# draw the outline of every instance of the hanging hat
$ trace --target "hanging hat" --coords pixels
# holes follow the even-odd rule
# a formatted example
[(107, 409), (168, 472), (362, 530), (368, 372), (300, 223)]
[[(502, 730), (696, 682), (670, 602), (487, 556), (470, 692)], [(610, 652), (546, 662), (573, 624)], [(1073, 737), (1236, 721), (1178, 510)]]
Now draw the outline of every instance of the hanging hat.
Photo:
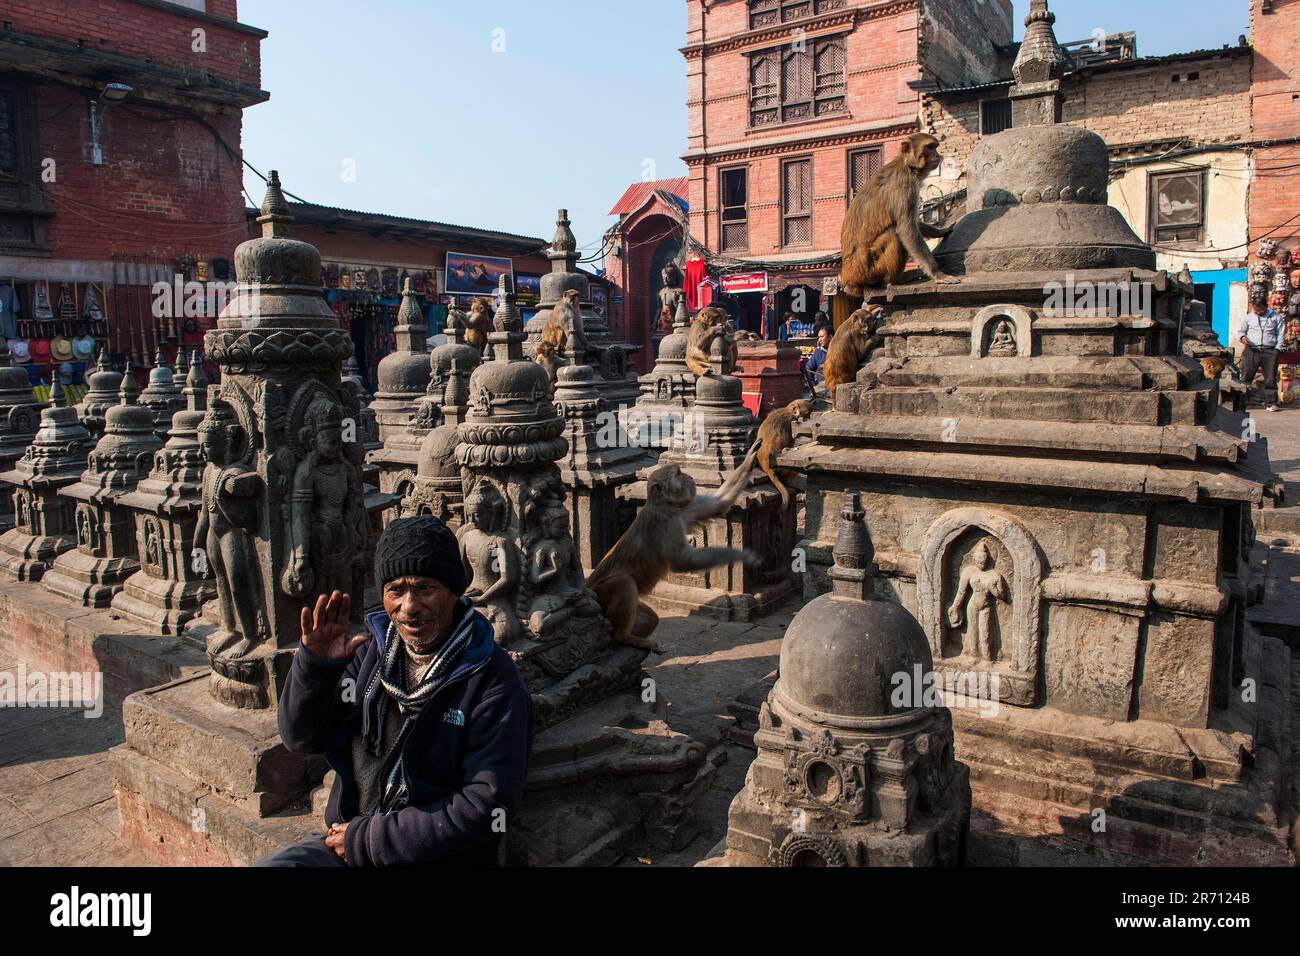
[(50, 341), (46, 339), (34, 339), (29, 342), (30, 353), (32, 361), (36, 364), (42, 365), (49, 364), (51, 360), (52, 354)]
[(73, 355), (76, 360), (84, 362), (89, 362), (93, 360), (95, 356), (96, 346), (96, 341), (92, 336), (84, 335), (73, 339), (71, 343)]
[(61, 362), (71, 362), (75, 356), (72, 346), (72, 341), (65, 336), (59, 336), (52, 340), (50, 344), (51, 355), (54, 361)]
[(23, 339), (13, 339), (8, 342), (12, 359), (15, 364), (26, 364), (30, 362), (29, 346), (27, 340)]
[(59, 381), (65, 385), (70, 385), (74, 382), (75, 370), (74, 365), (70, 362), (64, 362), (59, 365), (58, 372)]

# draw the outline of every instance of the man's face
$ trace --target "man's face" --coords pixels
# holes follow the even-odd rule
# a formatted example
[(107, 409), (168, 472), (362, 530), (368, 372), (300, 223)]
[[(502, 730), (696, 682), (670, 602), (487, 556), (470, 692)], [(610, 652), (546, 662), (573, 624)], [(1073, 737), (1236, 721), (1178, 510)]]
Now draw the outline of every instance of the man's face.
[(408, 576), (392, 580), (383, 587), (383, 602), (385, 611), (396, 626), (399, 635), (408, 646), (419, 651), (426, 652), (441, 643), (448, 635), (457, 598), (445, 585), (433, 579), (415, 576)]
[(1268, 307), (1267, 300), (1257, 300), (1252, 303), (1252, 311), (1258, 315), (1262, 315), (1266, 314)]
[(830, 340), (830, 335), (828, 330), (824, 327), (819, 330), (817, 341), (819, 347), (825, 348), (829, 346)]

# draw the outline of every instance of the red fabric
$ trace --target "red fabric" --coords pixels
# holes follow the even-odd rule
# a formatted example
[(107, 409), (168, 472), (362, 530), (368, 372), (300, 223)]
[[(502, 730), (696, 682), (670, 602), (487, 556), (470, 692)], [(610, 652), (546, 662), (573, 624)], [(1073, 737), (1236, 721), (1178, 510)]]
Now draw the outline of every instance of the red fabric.
[(702, 258), (686, 262), (684, 283), (686, 303), (689, 310), (695, 311), (704, 306), (698, 302), (698, 292), (700, 284), (707, 278), (707, 271), (706, 264)]

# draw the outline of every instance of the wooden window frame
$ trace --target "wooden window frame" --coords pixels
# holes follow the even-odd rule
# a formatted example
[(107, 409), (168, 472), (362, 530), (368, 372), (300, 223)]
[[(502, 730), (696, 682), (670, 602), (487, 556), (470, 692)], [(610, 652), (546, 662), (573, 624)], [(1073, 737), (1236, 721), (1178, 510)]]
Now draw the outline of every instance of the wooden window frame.
[[(855, 155), (866, 153), (875, 153), (878, 158), (876, 169), (877, 173), (884, 165), (884, 149), (883, 144), (863, 147), (854, 147), (846, 151), (846, 171), (845, 175), (846, 193), (845, 207), (851, 203), (856, 193), (853, 182), (853, 162)], [(866, 185), (864, 181), (858, 188)]]
[[(1008, 105), (1008, 112), (1010, 113), (1010, 97), (991, 97), (979, 100), (979, 135), (994, 135), (985, 129), (985, 108), (986, 104), (998, 102), (1006, 102)], [(1013, 117), (1008, 119), (1008, 124), (1003, 130), (1013, 128)]]
[[(761, 130), (834, 118), (849, 118), (848, 103), (848, 34), (842, 33), (807, 39), (803, 50), (795, 50), (786, 45), (747, 53), (747, 81), (749, 88), (747, 129)], [(798, 68), (807, 70), (809, 81), (807, 95), (793, 100), (787, 86), (787, 63), (797, 59), (801, 62)], [(817, 72), (819, 47), (837, 43), (840, 49), (841, 66), (838, 71)], [(774, 83), (755, 84), (755, 74), (758, 63), (765, 58), (772, 58), (774, 67)], [(759, 113), (775, 115), (770, 122), (756, 122)], [(760, 96), (771, 101), (759, 107), (760, 87), (765, 91)], [(800, 110), (802, 115), (791, 115)]]
[[(795, 156), (782, 158), (780, 162), (780, 193), (781, 245), (783, 249), (815, 249), (815, 163), (813, 154)], [(808, 163), (808, 197), (807, 210), (794, 213), (788, 212), (786, 168), (794, 163)], [(806, 218), (808, 222), (808, 234), (809, 238), (807, 243), (794, 244), (787, 242), (787, 223), (792, 220)]]
[(41, 168), (38, 156), (40, 135), (36, 105), (36, 91), (34, 87), (11, 77), (0, 77), (0, 92), (8, 96), (13, 104), (12, 122), (16, 132), (15, 155), (16, 168), (14, 174), (0, 173), (0, 231), (5, 219), (20, 222), (29, 229), (31, 239), (24, 239), (0, 234), (0, 255), (33, 256), (49, 257), (50, 253), (47, 232), (47, 221), (51, 214), (47, 208), (40, 184)]
[[(721, 253), (748, 252), (751, 240), (748, 211), (749, 205), (750, 164), (733, 164), (717, 168), (718, 202), (718, 248)], [(743, 172), (745, 180), (745, 203), (741, 206), (726, 206), (724, 201), (726, 193), (724, 183), (725, 175), (736, 172)], [(727, 225), (745, 224), (745, 242), (743, 246), (728, 246), (725, 241)], [(743, 209), (744, 216), (727, 220), (726, 212), (736, 209)]]
[[(1148, 240), (1151, 245), (1178, 245), (1183, 244), (1198, 245), (1204, 243), (1207, 226), (1207, 207), (1209, 172), (1209, 167), (1202, 166), (1154, 171), (1148, 172), (1148, 226), (1147, 230)], [(1178, 226), (1159, 226), (1157, 222), (1158, 180), (1172, 176), (1184, 176), (1197, 175), (1199, 179), (1200, 194), (1199, 199), (1199, 215), (1197, 223)], [(1192, 228), (1196, 229), (1196, 235), (1187, 237), (1165, 237), (1161, 235), (1162, 231), (1186, 230)]]

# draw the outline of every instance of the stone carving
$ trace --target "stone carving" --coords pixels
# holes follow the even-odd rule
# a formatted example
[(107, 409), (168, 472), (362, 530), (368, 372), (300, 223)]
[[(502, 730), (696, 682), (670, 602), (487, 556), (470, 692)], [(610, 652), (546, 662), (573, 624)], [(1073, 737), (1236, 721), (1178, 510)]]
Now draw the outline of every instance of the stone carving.
[(997, 661), (996, 633), (997, 629), (997, 603), (1009, 601), (1007, 579), (995, 568), (988, 542), (980, 541), (972, 550), (966, 562), (962, 565), (958, 582), (952, 602), (948, 609), (948, 623), (954, 628), (964, 628), (962, 640), (963, 654), (991, 662)]
[(1015, 337), (1010, 323), (1005, 319), (1000, 319), (996, 325), (987, 353), (991, 357), (1015, 357), (1018, 353)]
[(503, 646), (511, 645), (520, 635), (519, 620), (514, 608), (514, 593), (520, 582), (520, 559), (512, 541), (504, 534), (508, 527), (506, 503), (494, 485), (484, 482), (464, 502), (465, 522), (459, 535), (462, 558), (471, 575), (470, 584), (466, 594), (492, 625), (497, 643)]
[(584, 576), (578, 550), (570, 534), (569, 513), (562, 505), (551, 504), (533, 515), (531, 522), (536, 528), (525, 537), (529, 556), (528, 576), (529, 608), (529, 629), (543, 640), (576, 613), (589, 616), (600, 611), (593, 595), (583, 586)]
[(985, 307), (977, 312), (972, 322), (971, 339), (971, 357), (976, 358), (985, 356), (996, 357), (1032, 356), (1034, 313), (1020, 305), (1007, 303)]
[(667, 309), (668, 315), (675, 316), (679, 307), (685, 303), (685, 296), (682, 272), (675, 263), (668, 263), (662, 270), (661, 274), (662, 286), (658, 294), (661, 309)]
[(469, 349), (474, 355), (473, 359), (454, 357), (446, 377), (441, 415), (442, 424), (430, 431), (421, 444), (418, 466), (408, 495), (401, 505), (402, 515), (429, 514), (437, 517), (452, 530), (460, 529), (463, 522), (463, 492), (460, 465), (457, 456), (459, 440), (459, 427), (468, 409), (468, 383), (471, 370), (479, 364), (477, 350)]
[(175, 370), (167, 366), (160, 349), (154, 357), (154, 366), (150, 371), (147, 387), (140, 393), (140, 404), (153, 410), (159, 436), (165, 440), (171, 427), (174, 415), (185, 408), (185, 399), (182, 389), (175, 384)]
[(82, 400), (76, 407), (77, 416), (92, 438), (96, 441), (102, 436), (104, 428), (104, 417), (107, 409), (116, 404), (122, 383), (122, 374), (112, 369), (105, 352), (101, 349), (95, 369), (86, 375), (87, 390)]
[(222, 628), (207, 648), (211, 657), (239, 659), (268, 636), (268, 621), (264, 606), (262, 582), (257, 566), (259, 558), (253, 537), (257, 530), (257, 498), (262, 489), (261, 476), (248, 465), (248, 437), (227, 404), (218, 401), (211, 406), (199, 429), (199, 438), (206, 461), (202, 491), (202, 504), (195, 537), (204, 549), (214, 577)]
[(162, 442), (156, 434), (154, 412), (138, 403), (139, 390), (129, 361), (121, 378), (120, 403), (108, 409), (104, 417), (104, 433), (86, 459), (88, 464), (79, 481), (61, 489), (60, 493), (75, 502), (78, 548), (60, 555), (40, 580), (46, 589), (88, 607), (107, 608), (126, 580), (140, 568), (133, 512), (122, 501), (148, 474)]
[(34, 438), (12, 470), (0, 476), (0, 480), (17, 488), (14, 498), (18, 525), (0, 537), (0, 578), (38, 581), (59, 555), (75, 547), (74, 501), (59, 494), (60, 490), (77, 482), (85, 467), (94, 442), (79, 420), (73, 408), (65, 407), (62, 387), (56, 380), (51, 389), (51, 405), (41, 411), (41, 425)]
[(428, 390), (432, 387), (433, 359), (427, 351), (427, 324), (409, 277), (405, 282), (396, 328), (397, 350), (385, 356), (378, 367), (378, 390), (370, 406), (376, 417), (383, 446), (367, 455), (367, 462), (379, 469), (379, 487), (381, 491), (403, 497), (409, 494), (410, 484), (417, 462), (421, 442), (436, 423), (432, 419)]
[[(857, 494), (845, 494), (830, 577), (834, 592), (814, 599), (793, 618), (782, 643), (779, 678), (760, 710), (756, 757), (730, 810), (725, 856), (712, 865), (822, 866), (959, 865), (969, 824), (970, 792), (968, 769), (954, 760), (950, 712), (921, 695), (920, 676), (932, 667), (927, 639), (909, 612), (875, 593), (876, 563)], [(900, 699), (895, 675), (918, 675), (915, 693)]]

